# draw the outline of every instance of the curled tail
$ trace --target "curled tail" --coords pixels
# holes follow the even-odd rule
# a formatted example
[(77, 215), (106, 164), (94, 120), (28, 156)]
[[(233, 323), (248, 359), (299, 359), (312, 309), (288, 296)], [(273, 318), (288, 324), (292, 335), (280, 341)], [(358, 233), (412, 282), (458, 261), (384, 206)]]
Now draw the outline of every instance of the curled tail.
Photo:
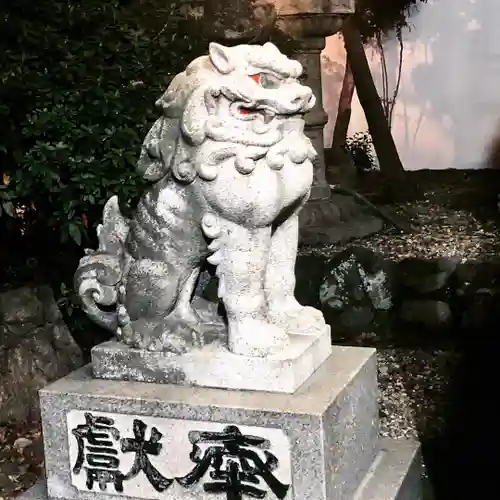
[(74, 277), (74, 286), (82, 302), (83, 310), (99, 326), (116, 333), (118, 325), (118, 307), (121, 283), (131, 258), (125, 250), (125, 242), (129, 229), (128, 221), (120, 213), (117, 196), (113, 196), (108, 201), (103, 210), (103, 223), (98, 226), (97, 231), (99, 246), (97, 251), (86, 250), (86, 254), (80, 261)]

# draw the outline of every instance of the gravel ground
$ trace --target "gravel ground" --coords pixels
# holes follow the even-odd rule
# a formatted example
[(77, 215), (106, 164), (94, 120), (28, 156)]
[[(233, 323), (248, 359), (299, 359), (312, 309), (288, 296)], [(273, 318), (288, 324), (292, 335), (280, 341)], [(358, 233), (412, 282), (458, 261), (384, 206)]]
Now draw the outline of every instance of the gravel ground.
[[(472, 259), (487, 259), (500, 256), (500, 170), (481, 170), (463, 171), (450, 169), (442, 171), (419, 171), (407, 172), (408, 180), (420, 186), (422, 194), (417, 201), (388, 206), (384, 204), (381, 189), (380, 175), (376, 172), (365, 173), (358, 182), (356, 189), (377, 205), (410, 222), (413, 231), (401, 233), (391, 227), (377, 234), (351, 242), (379, 251), (397, 261), (409, 257), (430, 258), (435, 257), (458, 256), (463, 260)], [(301, 254), (319, 254), (328, 255), (343, 249), (344, 245), (323, 246), (301, 248)]]
[(43, 446), (39, 421), (28, 424), (21, 426), (0, 426), (0, 500), (11, 498), (33, 485), (36, 481), (43, 473)]
[[(476, 216), (471, 210), (454, 208), (436, 205), (433, 199), (421, 201), (393, 207), (393, 211), (402, 217), (409, 219), (412, 224), (412, 231), (407, 233), (401, 233), (390, 227), (379, 233), (357, 240), (353, 240), (351, 244), (360, 245), (382, 253), (396, 262), (409, 257), (429, 258), (459, 256), (463, 262), (468, 260), (496, 258), (500, 255), (500, 237), (499, 224), (497, 220), (484, 220)], [(346, 245), (327, 245), (315, 247), (302, 247), (300, 253), (304, 255), (331, 255), (343, 249)]]
[(401, 349), (378, 349), (378, 359), (380, 402), (381, 436), (394, 438), (429, 439), (443, 431), (447, 406), (449, 402), (449, 387), (452, 376), (460, 361), (460, 356), (457, 352), (441, 350)]

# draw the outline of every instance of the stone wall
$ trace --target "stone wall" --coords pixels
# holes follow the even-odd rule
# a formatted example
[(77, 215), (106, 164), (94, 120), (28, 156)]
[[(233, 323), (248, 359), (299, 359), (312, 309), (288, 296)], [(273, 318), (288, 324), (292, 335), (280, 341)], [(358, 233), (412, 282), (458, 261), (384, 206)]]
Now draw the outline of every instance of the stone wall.
[(27, 286), (1, 293), (0, 298), (0, 424), (13, 421), (18, 422), (36, 418), (38, 413), (38, 400), (37, 391), (49, 383), (65, 375), (83, 364), (82, 352), (75, 342), (64, 322), (60, 311), (54, 299), (51, 288), (47, 286)]
[(443, 257), (430, 260), (411, 258), (395, 261), (370, 249), (353, 246), (330, 257), (322, 256), (300, 256), (297, 265), (297, 293), (301, 301), (320, 306), (332, 327), (333, 341), (350, 343), (365, 336), (374, 341), (378, 337), (387, 339), (392, 336), (396, 340), (415, 338), (417, 342), (434, 341), (445, 338), (457, 339), (460, 333), (473, 332), (478, 335), (482, 332), (491, 331), (500, 315), (500, 259), (484, 261), (476, 260), (462, 261), (455, 257)]

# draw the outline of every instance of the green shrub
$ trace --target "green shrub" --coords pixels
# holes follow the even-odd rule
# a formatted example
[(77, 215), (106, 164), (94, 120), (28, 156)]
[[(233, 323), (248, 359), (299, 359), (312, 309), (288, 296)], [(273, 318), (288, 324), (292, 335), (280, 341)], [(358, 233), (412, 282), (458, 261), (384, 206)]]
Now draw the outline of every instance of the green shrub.
[(0, 190), (1, 217), (14, 213), (13, 207), (24, 209), (24, 225), (58, 233), (63, 242), (71, 238), (79, 245), (89, 237), (87, 230), (98, 222), (103, 204), (113, 194), (118, 194), (123, 209), (133, 204), (142, 187), (140, 178), (135, 174), (135, 164), (142, 140), (157, 115), (153, 102), (161, 95), (172, 75), (182, 70), (189, 61), (204, 52), (206, 43), (181, 31), (178, 3), (158, 0), (111, 1), (95, 0), (6, 0), (0, 8), (0, 172), (8, 175), (9, 183)]

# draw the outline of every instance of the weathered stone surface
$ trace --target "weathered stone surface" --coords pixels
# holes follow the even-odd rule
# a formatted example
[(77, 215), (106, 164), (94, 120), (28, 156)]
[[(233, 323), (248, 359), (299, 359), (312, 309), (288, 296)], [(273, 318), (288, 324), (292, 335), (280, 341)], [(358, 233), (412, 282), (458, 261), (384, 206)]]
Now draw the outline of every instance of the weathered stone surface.
[(421, 259), (413, 258), (404, 259), (397, 264), (399, 283), (405, 287), (412, 289), (421, 294), (433, 292), (441, 289), (447, 285), (449, 279), (456, 269), (460, 261), (460, 257), (442, 257), (442, 258), (426, 261)]
[(22, 325), (24, 323), (28, 323), (36, 325), (40, 325), (44, 323), (45, 319), (45, 311), (37, 293), (34, 293), (34, 289), (29, 287), (23, 287), (4, 293), (0, 295), (0, 320), (2, 324)]
[[(309, 197), (313, 180), (313, 161), (318, 154), (304, 132), (304, 115), (316, 104), (312, 90), (301, 83), (302, 65), (281, 53), (273, 43), (228, 47), (211, 43), (208, 54), (193, 61), (186, 70), (175, 77), (157, 104), (162, 113), (145, 138), (137, 166), (138, 173), (153, 184), (143, 195), (130, 221), (121, 215), (116, 196), (109, 199), (104, 208), (102, 225), (98, 228), (99, 248), (95, 251), (88, 250), (75, 273), (75, 287), (81, 298), (85, 312), (98, 324), (116, 334), (118, 340), (134, 348), (182, 355), (204, 344), (216, 332), (222, 320), (227, 324), (226, 345), (231, 352), (243, 356), (266, 357), (281, 353), (290, 346), (292, 335), (326, 328), (321, 311), (300, 305), (294, 297), (295, 282), (294, 267), (298, 243), (298, 215)], [(216, 267), (218, 279), (218, 298), (224, 306), (223, 314), (199, 308), (191, 301), (201, 269), (207, 262)], [(240, 6), (228, 12), (228, 16), (248, 11)]]
[[(89, 368), (82, 369), (53, 384), (41, 392), (48, 489), (50, 498), (90, 500), (98, 497), (102, 500), (110, 500), (117, 497), (106, 492), (84, 492), (74, 488), (71, 470), (74, 464), (70, 462), (70, 444), (74, 446), (74, 437), (68, 424), (68, 413), (86, 411), (120, 416), (128, 421), (127, 425), (119, 427), (120, 437), (130, 438), (132, 419), (143, 418), (146, 424), (152, 418), (161, 435), (162, 452), (151, 458), (160, 473), (165, 474), (169, 471), (168, 454), (172, 452), (170, 445), (173, 441), (169, 429), (176, 429), (175, 434), (201, 429), (201, 421), (213, 426), (235, 425), (244, 429), (250, 427), (266, 429), (268, 439), (278, 431), (284, 432), (289, 446), (281, 438), (279, 447), (269, 449), (284, 464), (289, 460), (293, 486), (286, 498), (290, 500), (342, 500), (352, 497), (379, 451), (376, 370), (375, 353), (373, 349), (334, 347), (331, 356), (293, 395), (251, 391), (233, 391), (182, 386), (110, 381), (91, 378)], [(176, 484), (162, 493), (164, 499), (200, 499), (205, 497), (193, 493), (185, 492)], [(183, 471), (188, 472), (190, 446), (174, 449), (175, 454), (184, 456)], [(157, 494), (148, 486), (148, 496), (155, 499)], [(123, 467), (128, 469), (133, 460), (131, 456)], [(151, 428), (147, 428), (144, 436), (149, 439)], [(130, 498), (140, 498), (132, 493)], [(287, 476), (279, 474), (284, 481)]]
[(458, 265), (454, 274), (455, 286), (457, 290), (464, 294), (472, 294), (485, 289), (491, 290), (495, 293), (500, 292), (500, 259), (495, 259), (490, 261), (476, 260), (469, 260)]
[(131, 348), (115, 341), (104, 343), (93, 348), (92, 359), (93, 375), (98, 378), (114, 380), (123, 380), (220, 388), (292, 393), (301, 386), (328, 357), (331, 351), (330, 327), (325, 327), (324, 331), (316, 333), (291, 335), (290, 346), (277, 355), (260, 358), (233, 354), (217, 340), (183, 355), (173, 356), (166, 353)]
[[(353, 498), (357, 500), (433, 500), (432, 491), (429, 487), (426, 491), (423, 487), (429, 484), (423, 485), (421, 479), (421, 457), (419, 451), (419, 447), (417, 443), (388, 439), (382, 440), (382, 448), (379, 454), (375, 459), (373, 464), (361, 486)], [(30, 489), (18, 497), (21, 500), (49, 500), (46, 481), (42, 478)]]
[(360, 247), (351, 247), (335, 256), (329, 263), (329, 269), (320, 286), (319, 295), (323, 308), (327, 308), (336, 313), (339, 321), (347, 328), (358, 328), (371, 323), (376, 311), (387, 311), (391, 309), (393, 304), (391, 284), (390, 268), (381, 257), (370, 250), (366, 250)]
[(449, 326), (452, 320), (452, 313), (449, 305), (443, 301), (426, 299), (421, 299), (417, 300), (407, 300), (402, 303), (399, 310), (399, 314), (402, 320), (411, 323), (417, 324), (429, 328), (440, 328)]
[(389, 310), (392, 306), (392, 300), (390, 286), (390, 272), (389, 267), (382, 257), (370, 250), (353, 246), (335, 256), (329, 263), (329, 274), (325, 279), (320, 288), (320, 298), (322, 302), (332, 308), (340, 308), (351, 302), (359, 303), (366, 301), (376, 310)]
[[(229, 425), (237, 427), (241, 432), (268, 439), (267, 450), (277, 458), (275, 475), (285, 486), (290, 485), (283, 499), (290, 500), (342, 500), (346, 499), (407, 500), (420, 500), (420, 460), (417, 443), (379, 440), (375, 357), (372, 349), (334, 347), (331, 356), (301, 388), (292, 395), (247, 391), (232, 391), (203, 388), (106, 381), (91, 378), (89, 367), (77, 371), (43, 390), (41, 395), (46, 458), (47, 482), (41, 482), (21, 496), (21, 500), (50, 499), (111, 500), (121, 494), (133, 499), (146, 498), (173, 500), (199, 500), (207, 498), (200, 485), (209, 480), (208, 471), (201, 481), (185, 491), (175, 477), (183, 476), (194, 468), (189, 455), (200, 431), (220, 432)], [(115, 492), (111, 483), (101, 492), (96, 482), (91, 488), (85, 483), (84, 470), (74, 469), (78, 448), (73, 429), (86, 423), (90, 416), (112, 419), (107, 424), (115, 429), (110, 436), (111, 446), (116, 446), (120, 472), (127, 473), (133, 462), (134, 453), (127, 452), (122, 440), (133, 438), (134, 420), (142, 422), (145, 440), (152, 439), (154, 431), (161, 448), (156, 455), (148, 445), (148, 458), (165, 480), (174, 479), (171, 483), (164, 481), (161, 493), (154, 489), (141, 470), (125, 481), (123, 493)], [(267, 491), (269, 487), (261, 478), (255, 486)]]
[(0, 422), (21, 421), (36, 417), (38, 410), (38, 402), (37, 391), (41, 388), (82, 365), (82, 354), (63, 321), (62, 316), (55, 302), (50, 287), (46, 286), (33, 287), (27, 286), (0, 294)]
[(300, 238), (301, 243), (312, 246), (325, 243), (332, 244), (345, 243), (357, 238), (361, 238), (380, 231), (384, 226), (384, 220), (380, 217), (375, 215), (362, 204), (357, 202), (354, 196), (332, 193), (327, 200), (311, 200), (300, 214), (300, 221), (301, 225)]
[(375, 460), (360, 489), (355, 496), (355, 500), (424, 500), (421, 480), (422, 468), (422, 462), (419, 443), (403, 440), (386, 439), (382, 440), (380, 453)]
[[(466, 261), (458, 264), (458, 259), (451, 257), (431, 260), (421, 259), (408, 259), (396, 262), (391, 256), (367, 248), (360, 251), (358, 246), (353, 245), (332, 255), (330, 247), (324, 253), (303, 249), (297, 261), (297, 296), (301, 302), (310, 304), (320, 308), (332, 330), (333, 342), (346, 342), (364, 345), (367, 339), (379, 341), (405, 337), (415, 340), (428, 329), (430, 333), (437, 329), (456, 338), (466, 336), (472, 331), (482, 332), (491, 331), (500, 320), (500, 260), (496, 259)], [(368, 269), (372, 277), (380, 268), (388, 275), (383, 288), (377, 287), (380, 297), (373, 302), (372, 297), (367, 293), (363, 278), (358, 271), (359, 267)], [(386, 309), (380, 308), (380, 302), (384, 305), (392, 305)]]

